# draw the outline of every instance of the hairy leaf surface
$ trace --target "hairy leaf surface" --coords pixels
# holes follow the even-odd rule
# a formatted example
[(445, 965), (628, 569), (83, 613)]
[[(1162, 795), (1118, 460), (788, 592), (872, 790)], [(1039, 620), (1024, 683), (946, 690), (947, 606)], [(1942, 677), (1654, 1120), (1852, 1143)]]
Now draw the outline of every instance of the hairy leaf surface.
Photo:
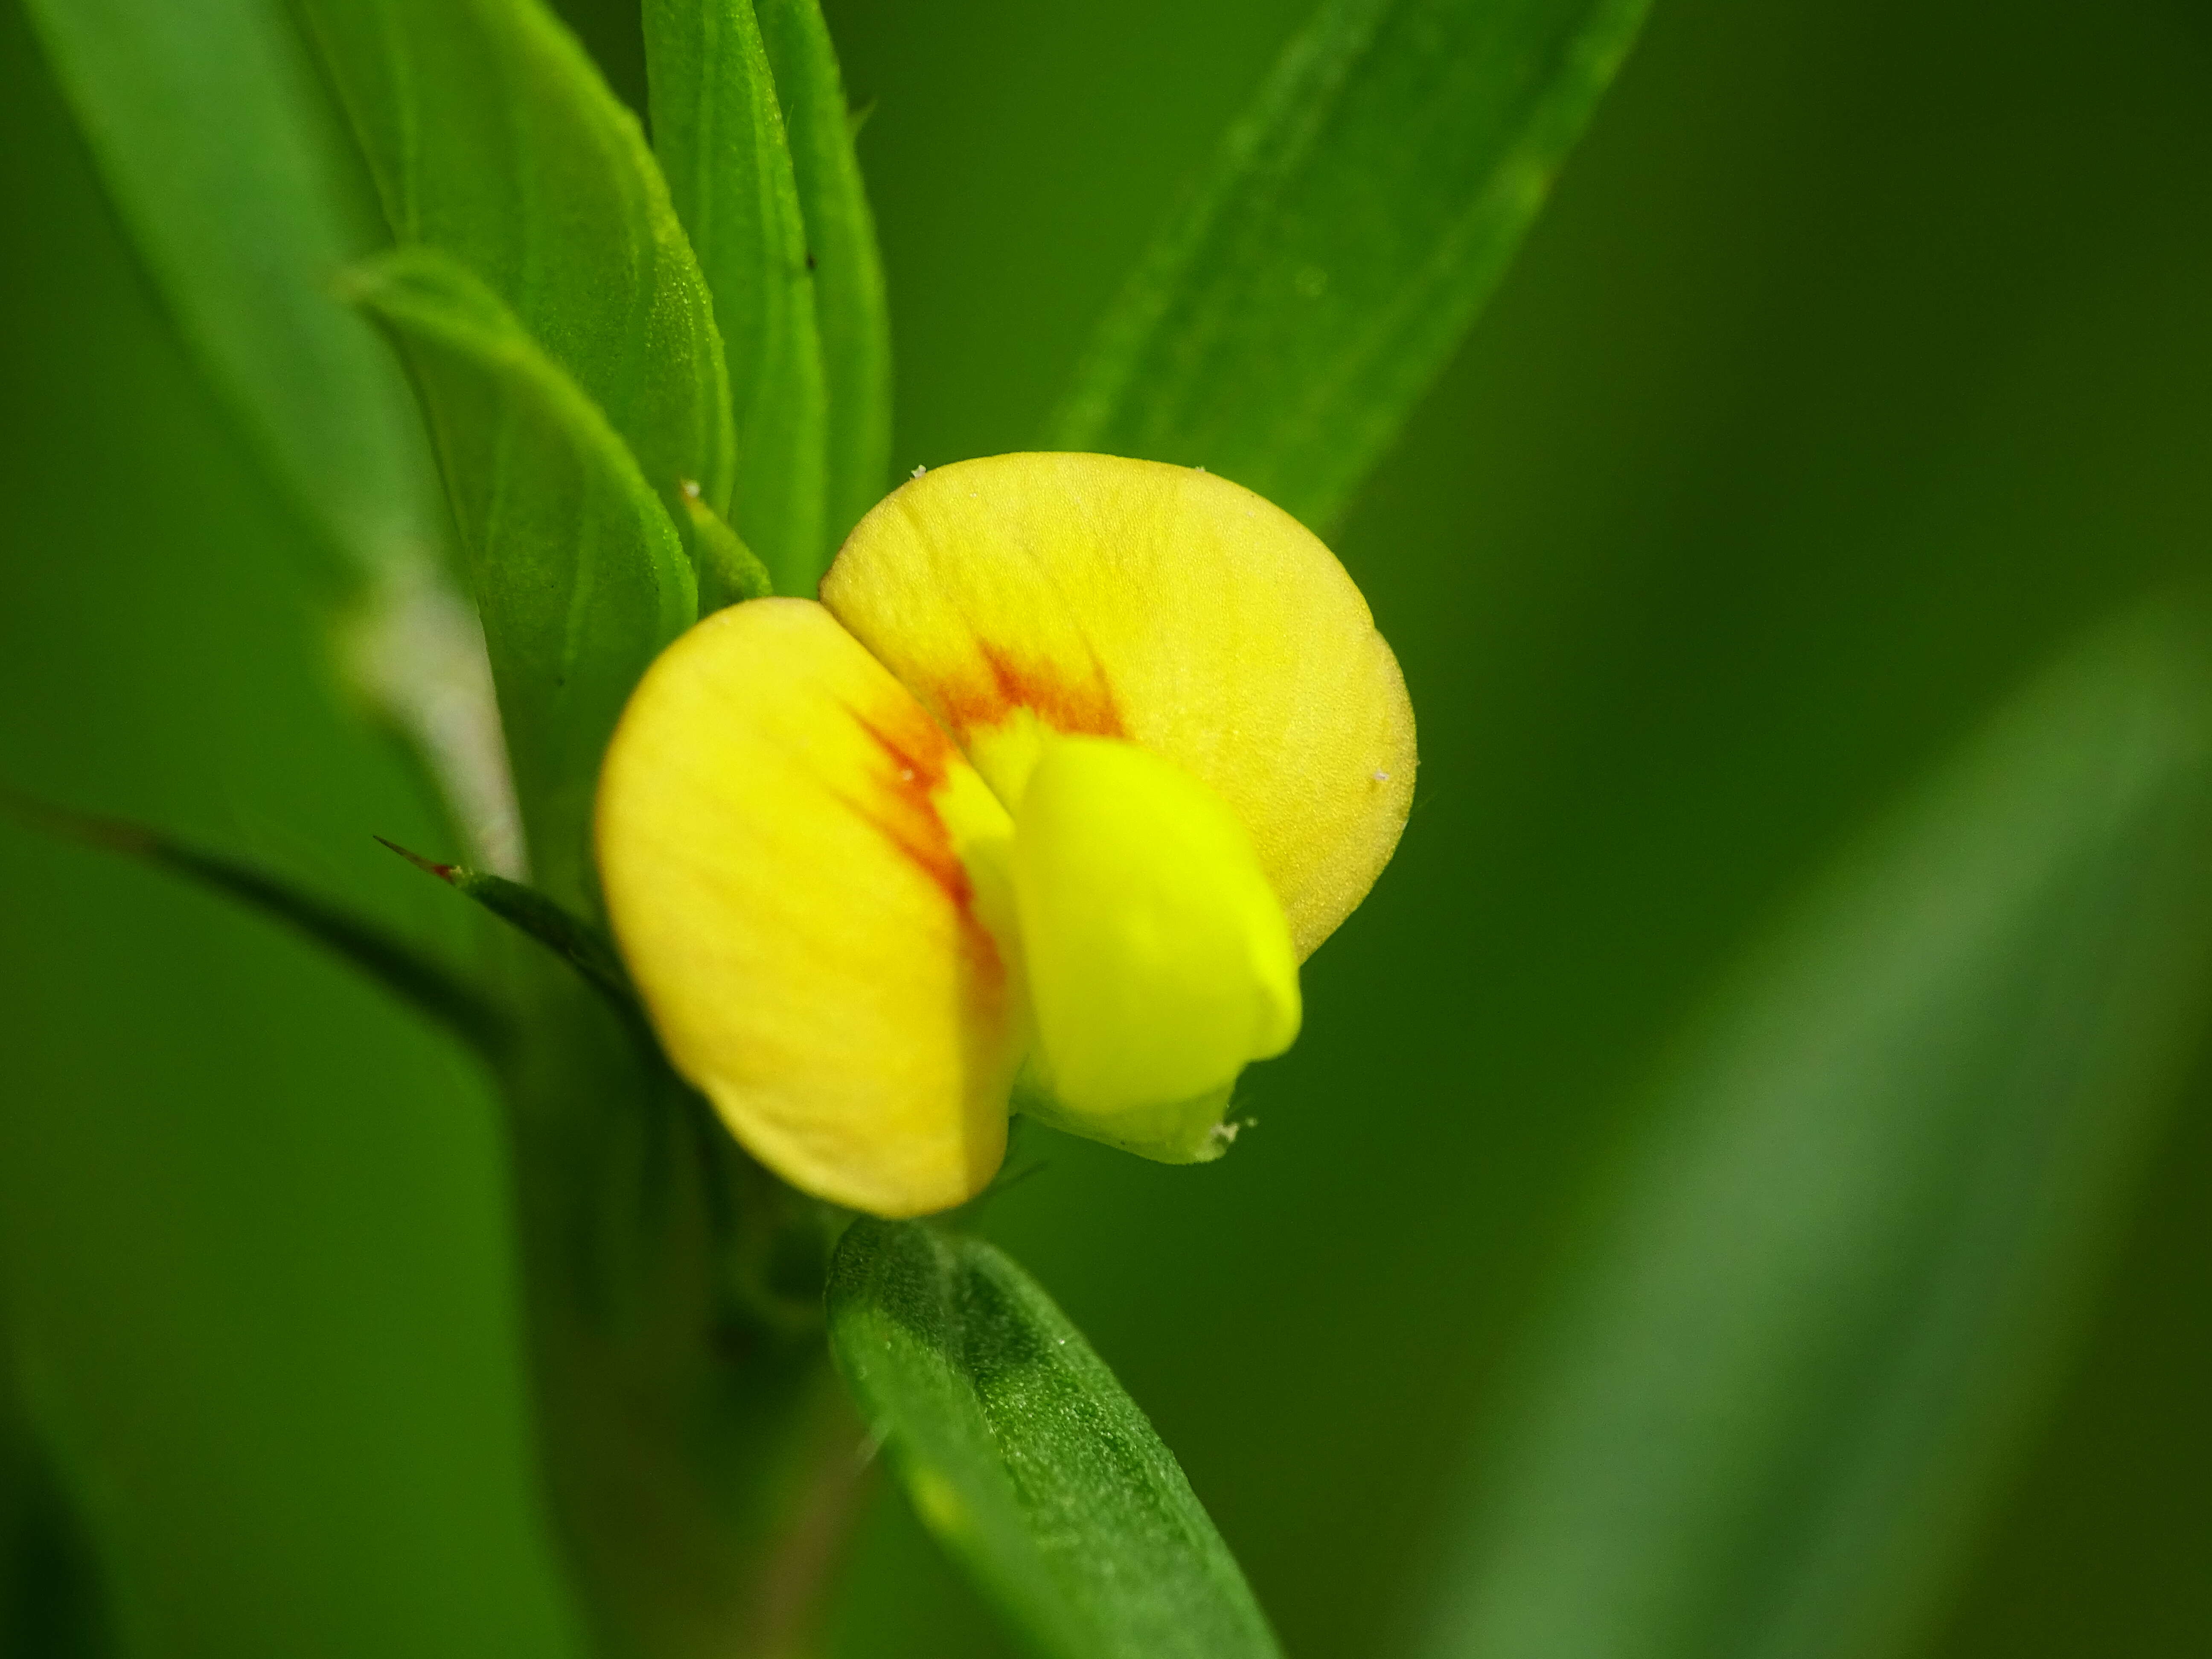
[(992, 1246), (915, 1224), (861, 1220), (848, 1231), (834, 1260), (829, 1295), (833, 1352), (920, 1515), (1039, 1652), (1063, 1659), (1271, 1659), (1279, 1651), (1242, 1575), (1169, 1450), (1082, 1336), (1035, 1283)]
[(536, 0), (298, 0), (348, 112), (397, 239), (442, 249), (481, 279), (596, 404), (633, 452), (641, 471), (672, 512), (688, 481), (719, 511), (727, 505), (733, 465), (733, 439), (725, 364), (707, 288), (636, 120), (610, 92), (578, 43)]

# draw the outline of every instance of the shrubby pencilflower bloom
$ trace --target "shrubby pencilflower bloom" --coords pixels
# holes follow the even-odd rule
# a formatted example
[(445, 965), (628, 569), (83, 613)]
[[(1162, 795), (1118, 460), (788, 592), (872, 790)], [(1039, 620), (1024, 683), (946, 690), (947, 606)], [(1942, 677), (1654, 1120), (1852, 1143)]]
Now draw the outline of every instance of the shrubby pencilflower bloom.
[(1397, 844), (1414, 781), (1414, 723), (1397, 664), (1340, 562), (1297, 522), (1246, 489), (1199, 471), (1103, 456), (1026, 453), (951, 465), (902, 486), (856, 527), (812, 600), (759, 599), (713, 614), (666, 649), (640, 684), (610, 745), (599, 793), (597, 853), (617, 939), (669, 1054), (755, 1155), (799, 1188), (879, 1215), (921, 1214), (961, 1203), (987, 1185), (1003, 1158), (1010, 1109), (1164, 1161), (1201, 1162), (1224, 1149), (1224, 1113), (1242, 1067), (1287, 1048), (1301, 1023), (1297, 966), (1362, 900)]

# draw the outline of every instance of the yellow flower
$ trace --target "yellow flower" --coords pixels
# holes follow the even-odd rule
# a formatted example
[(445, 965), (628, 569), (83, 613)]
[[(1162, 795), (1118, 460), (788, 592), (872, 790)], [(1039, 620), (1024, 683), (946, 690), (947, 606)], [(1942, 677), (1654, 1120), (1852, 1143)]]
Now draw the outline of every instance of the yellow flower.
[(853, 532), (812, 601), (764, 599), (716, 612), (672, 644), (640, 683), (609, 748), (599, 792), (597, 835), (601, 881), (618, 944), (668, 1054), (755, 1155), (795, 1185), (843, 1205), (893, 1217), (949, 1208), (981, 1190), (1002, 1161), (1010, 1108), (1167, 1162), (1203, 1161), (1226, 1146), (1223, 1115), (1242, 1066), (1287, 1048), (1301, 1020), (1297, 967), (1361, 901), (1396, 846), (1414, 781), (1413, 720), (1396, 662), (1342, 566), (1297, 522), (1243, 489), (1199, 471), (1094, 455), (1022, 454), (961, 463), (922, 475), (887, 498)]

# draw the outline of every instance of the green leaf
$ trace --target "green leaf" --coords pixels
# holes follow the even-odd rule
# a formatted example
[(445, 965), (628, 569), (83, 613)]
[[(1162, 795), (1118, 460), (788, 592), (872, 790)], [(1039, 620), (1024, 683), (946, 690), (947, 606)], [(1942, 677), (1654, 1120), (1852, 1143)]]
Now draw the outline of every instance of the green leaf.
[(374, 245), (345, 215), (344, 145), (291, 30), (269, 0), (31, 0), (27, 9), (115, 204), (181, 335), (296, 508), (355, 579), (428, 556), (439, 541), (434, 481), (405, 386), (378, 340), (331, 291), (338, 270)]
[(1632, 43), (1649, 0), (1328, 0), (1228, 136), (1200, 187), (1161, 234), (1108, 315), (1050, 428), (1050, 445), (1203, 465), (1236, 479), (1316, 526), (1338, 515), (1498, 284), (1565, 156)]
[(706, 286), (635, 118), (616, 100), (575, 40), (535, 0), (298, 0), (347, 111), (397, 238), (442, 249), (480, 277), (599, 409), (672, 514), (688, 481), (719, 511), (727, 505), (733, 467), (732, 428), (722, 351)]
[(385, 240), (344, 130), (277, 0), (32, 0), (30, 14), (129, 234), (186, 348), (325, 559), (333, 589), (349, 611), (341, 675), (426, 763), (458, 822), (480, 847), (496, 848), (512, 813), (509, 786), (494, 744), (470, 738), (496, 724), (474, 629), (419, 626), (454, 607), (441, 564), (447, 538), (431, 458), (403, 376), (384, 345), (334, 292), (340, 270)]
[(738, 469), (730, 517), (787, 592), (811, 594), (828, 557), (823, 523), (827, 460), (826, 394), (805, 228), (783, 118), (751, 0), (647, 0), (642, 9), (654, 145), (672, 200), (705, 273), (729, 365), (736, 420)]
[(429, 248), (401, 248), (357, 270), (352, 294), (391, 334), (417, 385), (464, 542), (491, 662), (537, 885), (573, 908), (595, 909), (588, 830), (599, 758), (628, 695), (650, 659), (696, 615), (696, 582), (672, 524), (629, 451), (599, 410), (482, 283), (453, 260)]
[(497, 875), (458, 865), (437, 863), (382, 836), (376, 836), (378, 842), (422, 871), (447, 884), (512, 927), (534, 939), (567, 962), (621, 1012), (634, 1012), (636, 1008), (635, 992), (612, 945), (602, 932), (533, 888)]
[(738, 535), (702, 501), (691, 498), (685, 502), (699, 583), (699, 611), (703, 616), (740, 601), (771, 596), (775, 586), (767, 568)]
[(443, 964), (374, 921), (256, 866), (133, 823), (72, 812), (12, 795), (0, 798), (0, 805), (35, 826), (82, 844), (138, 860), (285, 924), (304, 938), (347, 961), (398, 1000), (441, 1024), (491, 1060), (504, 1054), (511, 1035), (507, 1014), (482, 993)]
[(2212, 895), (2212, 629), (2203, 616), (2167, 615), (2110, 633), (2026, 696), (1911, 811), (1859, 851), (1776, 942), (1752, 959), (1670, 1074), (1595, 1246), (1524, 1382), (1524, 1407), (1486, 1461), (1429, 1655), (1449, 1659), (1816, 1659), (1910, 1650), (2001, 1486), (2007, 1458), (2049, 1396), (2134, 1179), (2206, 1026)]
[(826, 547), (833, 550), (888, 489), (891, 424), (891, 378), (889, 319), (873, 222), (854, 145), (854, 129), (827, 25), (817, 0), (760, 0), (757, 15), (783, 112), (815, 276), (816, 303), (828, 398), (829, 429)]
[(832, 1264), (829, 1297), (832, 1352), (919, 1514), (1041, 1653), (1063, 1659), (1242, 1659), (1279, 1652), (1241, 1573), (1168, 1449), (1081, 1335), (1029, 1277), (989, 1245), (915, 1224), (860, 1220), (846, 1232)]

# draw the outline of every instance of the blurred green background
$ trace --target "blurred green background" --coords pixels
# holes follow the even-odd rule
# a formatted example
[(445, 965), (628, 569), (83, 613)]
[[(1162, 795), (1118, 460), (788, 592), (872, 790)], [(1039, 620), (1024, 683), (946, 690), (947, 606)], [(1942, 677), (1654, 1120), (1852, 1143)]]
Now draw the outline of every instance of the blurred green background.
[[(1398, 1652), (1420, 1617), (1457, 1471), (1617, 1150), (1667, 1038), (1774, 910), (2086, 622), (2205, 563), (2212, 521), (2212, 13), (2172, 0), (1791, 3), (1664, 0), (1504, 288), (1335, 543), (1403, 660), (1422, 726), (1421, 793), (1401, 852), (1370, 902), (1309, 969), (1306, 1036), (1249, 1086), (1259, 1125), (1221, 1164), (1166, 1170), (1030, 1130), (1015, 1155), (1045, 1167), (986, 1210), (985, 1228), (1056, 1295), (1157, 1423), (1301, 1659)], [(60, 1502), (7, 1421), (31, 1421), (70, 1472), (67, 1507), (125, 1650), (160, 1655), (559, 1652), (571, 1618), (532, 1483), (499, 1140), (487, 1093), (445, 1045), (300, 944), (156, 877), (0, 825), (0, 1306), (25, 1395), (0, 1421), (0, 1510)], [(328, 689), (295, 524), (164, 330), (13, 3), (0, 8), (0, 783), (235, 845), (428, 932), (457, 925), (446, 898), (369, 842), (434, 836), (405, 773)], [(902, 469), (1024, 446), (1121, 274), (1307, 8), (1298, 0), (1046, 9), (1011, 0), (839, 0), (833, 3), (892, 288)], [(2212, 1619), (2212, 1093), (2200, 1088), (2170, 1128), (2062, 1398), (2010, 1479), (1931, 1655), (2197, 1655)], [(885, 1488), (861, 1527), (836, 1617), (841, 1656), (984, 1656), (1011, 1650)], [(0, 1629), (58, 1631), (70, 1620), (72, 1571), (44, 1557), (1, 1590)], [(639, 88), (635, 7), (577, 0), (565, 7), (625, 94)]]

